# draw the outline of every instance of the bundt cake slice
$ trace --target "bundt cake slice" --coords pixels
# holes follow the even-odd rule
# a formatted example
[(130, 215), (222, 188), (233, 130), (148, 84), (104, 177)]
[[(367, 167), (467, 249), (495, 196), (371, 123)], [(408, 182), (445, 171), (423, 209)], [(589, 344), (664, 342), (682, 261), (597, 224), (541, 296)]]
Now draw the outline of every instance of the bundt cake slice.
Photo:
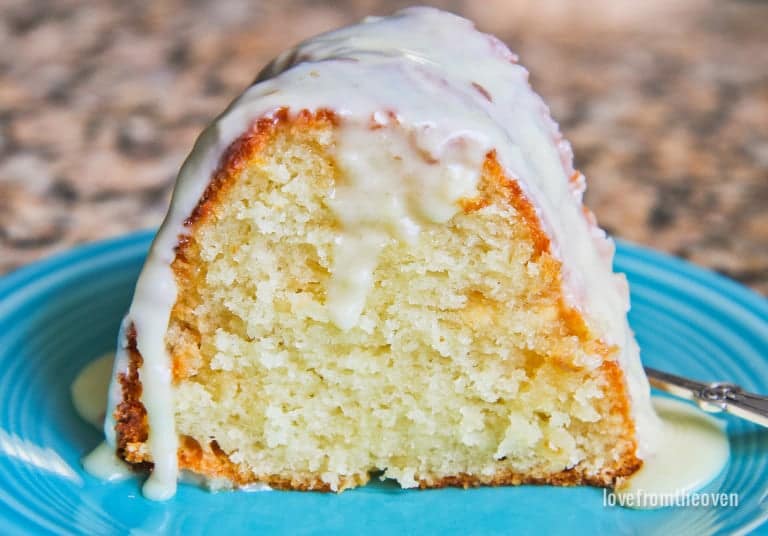
[(180, 173), (169, 213), (153, 244), (123, 326), (105, 433), (121, 459), (152, 468), (144, 494), (161, 500), (174, 494), (179, 469), (195, 473), (215, 488), (263, 483), (273, 488), (338, 491), (366, 483), (373, 473), (397, 480), (405, 488), (533, 483), (612, 486), (637, 470), (651, 447), (655, 420), (636, 345), (627, 324), (628, 295), (625, 280), (612, 272), (613, 246), (581, 203), (585, 178), (572, 169), (570, 150), (513, 54), (493, 37), (477, 32), (467, 20), (432, 9), (417, 7), (314, 38), (276, 59), (238, 100), (203, 133)]

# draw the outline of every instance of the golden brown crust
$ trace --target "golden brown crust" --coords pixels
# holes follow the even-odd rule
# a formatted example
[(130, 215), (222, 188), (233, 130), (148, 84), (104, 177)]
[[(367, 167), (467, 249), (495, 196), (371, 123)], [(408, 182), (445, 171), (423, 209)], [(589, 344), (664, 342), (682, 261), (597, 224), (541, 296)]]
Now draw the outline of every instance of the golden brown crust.
[[(566, 304), (561, 295), (560, 263), (550, 255), (550, 242), (540, 223), (535, 208), (524, 194), (518, 182), (505, 174), (496, 157), (495, 150), (486, 155), (483, 170), (484, 181), (479, 197), (459, 201), (464, 212), (480, 210), (501, 194), (515, 210), (527, 227), (534, 249), (534, 258), (539, 258), (545, 269), (554, 274), (552, 292), (558, 293), (560, 317), (567, 331), (566, 335), (577, 336), (589, 353), (602, 356), (605, 360), (602, 366), (609, 396), (606, 400), (608, 414), (623, 423), (623, 435), (617, 439), (627, 446), (620, 459), (604, 468), (600, 474), (593, 475), (577, 467), (543, 477), (503, 470), (489, 476), (461, 474), (442, 478), (422, 478), (418, 485), (423, 488), (490, 486), (532, 484), (615, 486), (619, 478), (629, 476), (643, 464), (635, 455), (636, 442), (624, 377), (619, 365), (614, 359), (617, 349), (594, 337), (580, 312)], [(279, 127), (296, 128), (311, 128), (338, 124), (338, 117), (330, 110), (321, 110), (313, 114), (305, 110), (290, 118), (287, 109), (282, 109), (268, 117), (256, 121), (250, 129), (233, 143), (222, 158), (221, 164), (197, 205), (184, 223), (190, 233), (210, 217), (228, 187), (270, 141)], [(314, 490), (331, 491), (330, 485), (315, 475), (254, 475), (231, 461), (214, 440), (203, 449), (194, 439), (183, 437), (178, 452), (179, 467), (213, 478), (222, 476), (237, 485), (263, 482), (277, 489)], [(130, 463), (139, 464), (150, 462), (146, 449), (142, 448), (148, 436), (146, 411), (140, 400), (142, 388), (138, 373), (143, 360), (136, 346), (135, 328), (131, 325), (128, 331), (129, 370), (119, 378), (124, 398), (115, 410), (118, 455)], [(195, 246), (182, 235), (176, 249), (176, 257), (172, 266), (177, 279), (185, 279), (195, 268), (187, 260), (195, 257), (189, 249)], [(187, 376), (192, 365), (185, 360), (183, 350), (173, 354), (173, 378), (177, 381)], [(341, 483), (340, 489), (366, 483), (368, 475), (351, 475)]]
[(534, 258), (550, 250), (550, 243), (549, 238), (543, 229), (539, 220), (535, 207), (524, 194), (519, 182), (515, 179), (507, 176), (496, 157), (496, 152), (492, 151), (485, 161), (484, 166), (484, 173), (489, 174), (496, 179), (503, 188), (508, 192), (507, 199), (519, 214), (522, 220), (527, 226), (531, 235), (535, 250)]
[[(619, 467), (627, 465), (632, 466), (639, 463), (635, 469), (639, 469), (643, 462), (636, 457), (637, 440), (633, 424), (628, 392), (624, 374), (616, 360), (607, 360), (602, 363), (601, 368), (608, 385), (607, 392), (613, 394), (609, 411), (611, 416), (620, 419), (624, 424), (621, 438), (616, 438), (617, 442), (621, 440), (626, 446)], [(629, 476), (622, 474), (616, 476)]]
[[(302, 110), (294, 117), (290, 118), (288, 108), (282, 108), (267, 116), (255, 121), (249, 131), (243, 134), (232, 143), (223, 156), (220, 165), (195, 208), (185, 222), (187, 228), (193, 227), (200, 221), (205, 219), (217, 204), (217, 200), (226, 189), (252, 161), (266, 145), (274, 135), (278, 127), (289, 125), (294, 128), (318, 127), (329, 124), (334, 125), (338, 123), (338, 117), (332, 110), (320, 109), (313, 114), (307, 110)], [(180, 248), (187, 242), (180, 237)]]
[(431, 481), (419, 480), (420, 489), (454, 487), (460, 487), (464, 488), (484, 486), (500, 486), (529, 484), (542, 485), (573, 486), (585, 485), (612, 488), (616, 485), (618, 478), (629, 476), (638, 470), (642, 465), (642, 461), (636, 458), (627, 459), (617, 468), (608, 469), (597, 475), (590, 475), (575, 468), (566, 470), (543, 477), (536, 477), (529, 474), (515, 472), (510, 470), (504, 470), (488, 476), (480, 475), (460, 474)]
[(134, 463), (145, 461), (142, 456), (137, 456), (134, 447), (147, 441), (148, 435), (147, 412), (141, 401), (142, 387), (138, 373), (138, 371), (144, 361), (136, 346), (136, 333), (135, 326), (131, 324), (127, 330), (127, 350), (129, 358), (128, 372), (119, 374), (118, 379), (122, 389), (122, 400), (116, 407), (114, 416), (117, 441), (117, 455), (128, 461)]

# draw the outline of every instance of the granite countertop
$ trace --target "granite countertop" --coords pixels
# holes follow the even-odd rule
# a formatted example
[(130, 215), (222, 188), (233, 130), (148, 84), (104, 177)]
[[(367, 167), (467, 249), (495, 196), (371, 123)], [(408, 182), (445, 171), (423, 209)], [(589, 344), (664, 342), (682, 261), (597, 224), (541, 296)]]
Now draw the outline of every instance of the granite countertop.
[[(158, 225), (166, 209), (175, 173), (200, 130), (247, 86), (261, 66), (283, 48), (318, 32), (345, 24), (369, 14), (384, 14), (408, 3), (371, 0), (263, 2), (202, 0), (195, 2), (98, 2), (7, 0), (0, 7), (0, 273), (73, 245)], [(577, 165), (589, 179), (587, 199), (603, 226), (615, 235), (681, 256), (725, 274), (768, 295), (768, 31), (768, 2), (741, 0), (619, 1), (599, 0), (588, 4), (559, 0), (545, 2), (498, 0), (479, 2), (456, 0), (434, 3), (474, 19), (481, 29), (497, 34), (515, 50), (532, 73), (533, 87), (544, 96), (574, 147)]]

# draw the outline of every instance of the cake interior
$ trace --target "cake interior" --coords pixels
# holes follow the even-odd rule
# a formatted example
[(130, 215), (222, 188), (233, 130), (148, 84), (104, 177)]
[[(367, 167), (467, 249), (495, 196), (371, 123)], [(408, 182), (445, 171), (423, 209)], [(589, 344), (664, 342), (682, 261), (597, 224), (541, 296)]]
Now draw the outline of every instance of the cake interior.
[[(615, 359), (616, 351), (593, 334), (579, 313), (563, 304), (560, 267), (518, 186), (503, 173), (492, 152), (486, 158), (477, 198), (462, 200), (462, 210), (446, 224), (426, 225), (413, 243), (393, 240), (382, 250), (359, 325), (344, 332), (331, 323), (324, 306), (339, 225), (327, 204), (335, 186), (346, 180), (332, 158), (337, 119), (328, 113), (306, 114), (260, 122), (234, 144), (189, 222), (190, 235), (179, 244), (173, 265), (179, 292), (165, 340), (173, 363), (176, 426), (181, 439), (180, 466), (224, 485), (262, 482), (281, 488), (339, 490), (364, 483), (376, 472), (397, 480), (403, 487), (459, 485), (538, 483), (611, 485), (640, 466), (623, 377)], [(151, 461), (145, 449), (123, 437), (122, 454), (132, 462)]]

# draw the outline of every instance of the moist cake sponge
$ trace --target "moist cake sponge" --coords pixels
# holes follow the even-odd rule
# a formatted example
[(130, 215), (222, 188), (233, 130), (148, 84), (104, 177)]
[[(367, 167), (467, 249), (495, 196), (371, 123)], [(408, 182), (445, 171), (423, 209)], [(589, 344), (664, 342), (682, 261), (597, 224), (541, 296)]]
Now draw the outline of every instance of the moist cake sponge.
[[(541, 484), (612, 486), (641, 467), (647, 424), (654, 420), (636, 346), (626, 323), (626, 284), (611, 272), (612, 247), (581, 203), (584, 178), (570, 167), (570, 151), (507, 49), (454, 15), (420, 7), (311, 40), (272, 63), (252, 88), (202, 136), (180, 175), (171, 210), (153, 246), (123, 328), (105, 430), (119, 457), (154, 471), (147, 494), (162, 499), (172, 494), (179, 469), (202, 476), (214, 489), (262, 483), (274, 488), (337, 491), (365, 484), (374, 475), (394, 479), (403, 487)], [(449, 56), (470, 63), (476, 55), (488, 64), (480, 74), (447, 65)], [(450, 35), (465, 36), (465, 47), (451, 55)], [(380, 75), (396, 90), (380, 88)], [(505, 92), (523, 94), (508, 101)]]

